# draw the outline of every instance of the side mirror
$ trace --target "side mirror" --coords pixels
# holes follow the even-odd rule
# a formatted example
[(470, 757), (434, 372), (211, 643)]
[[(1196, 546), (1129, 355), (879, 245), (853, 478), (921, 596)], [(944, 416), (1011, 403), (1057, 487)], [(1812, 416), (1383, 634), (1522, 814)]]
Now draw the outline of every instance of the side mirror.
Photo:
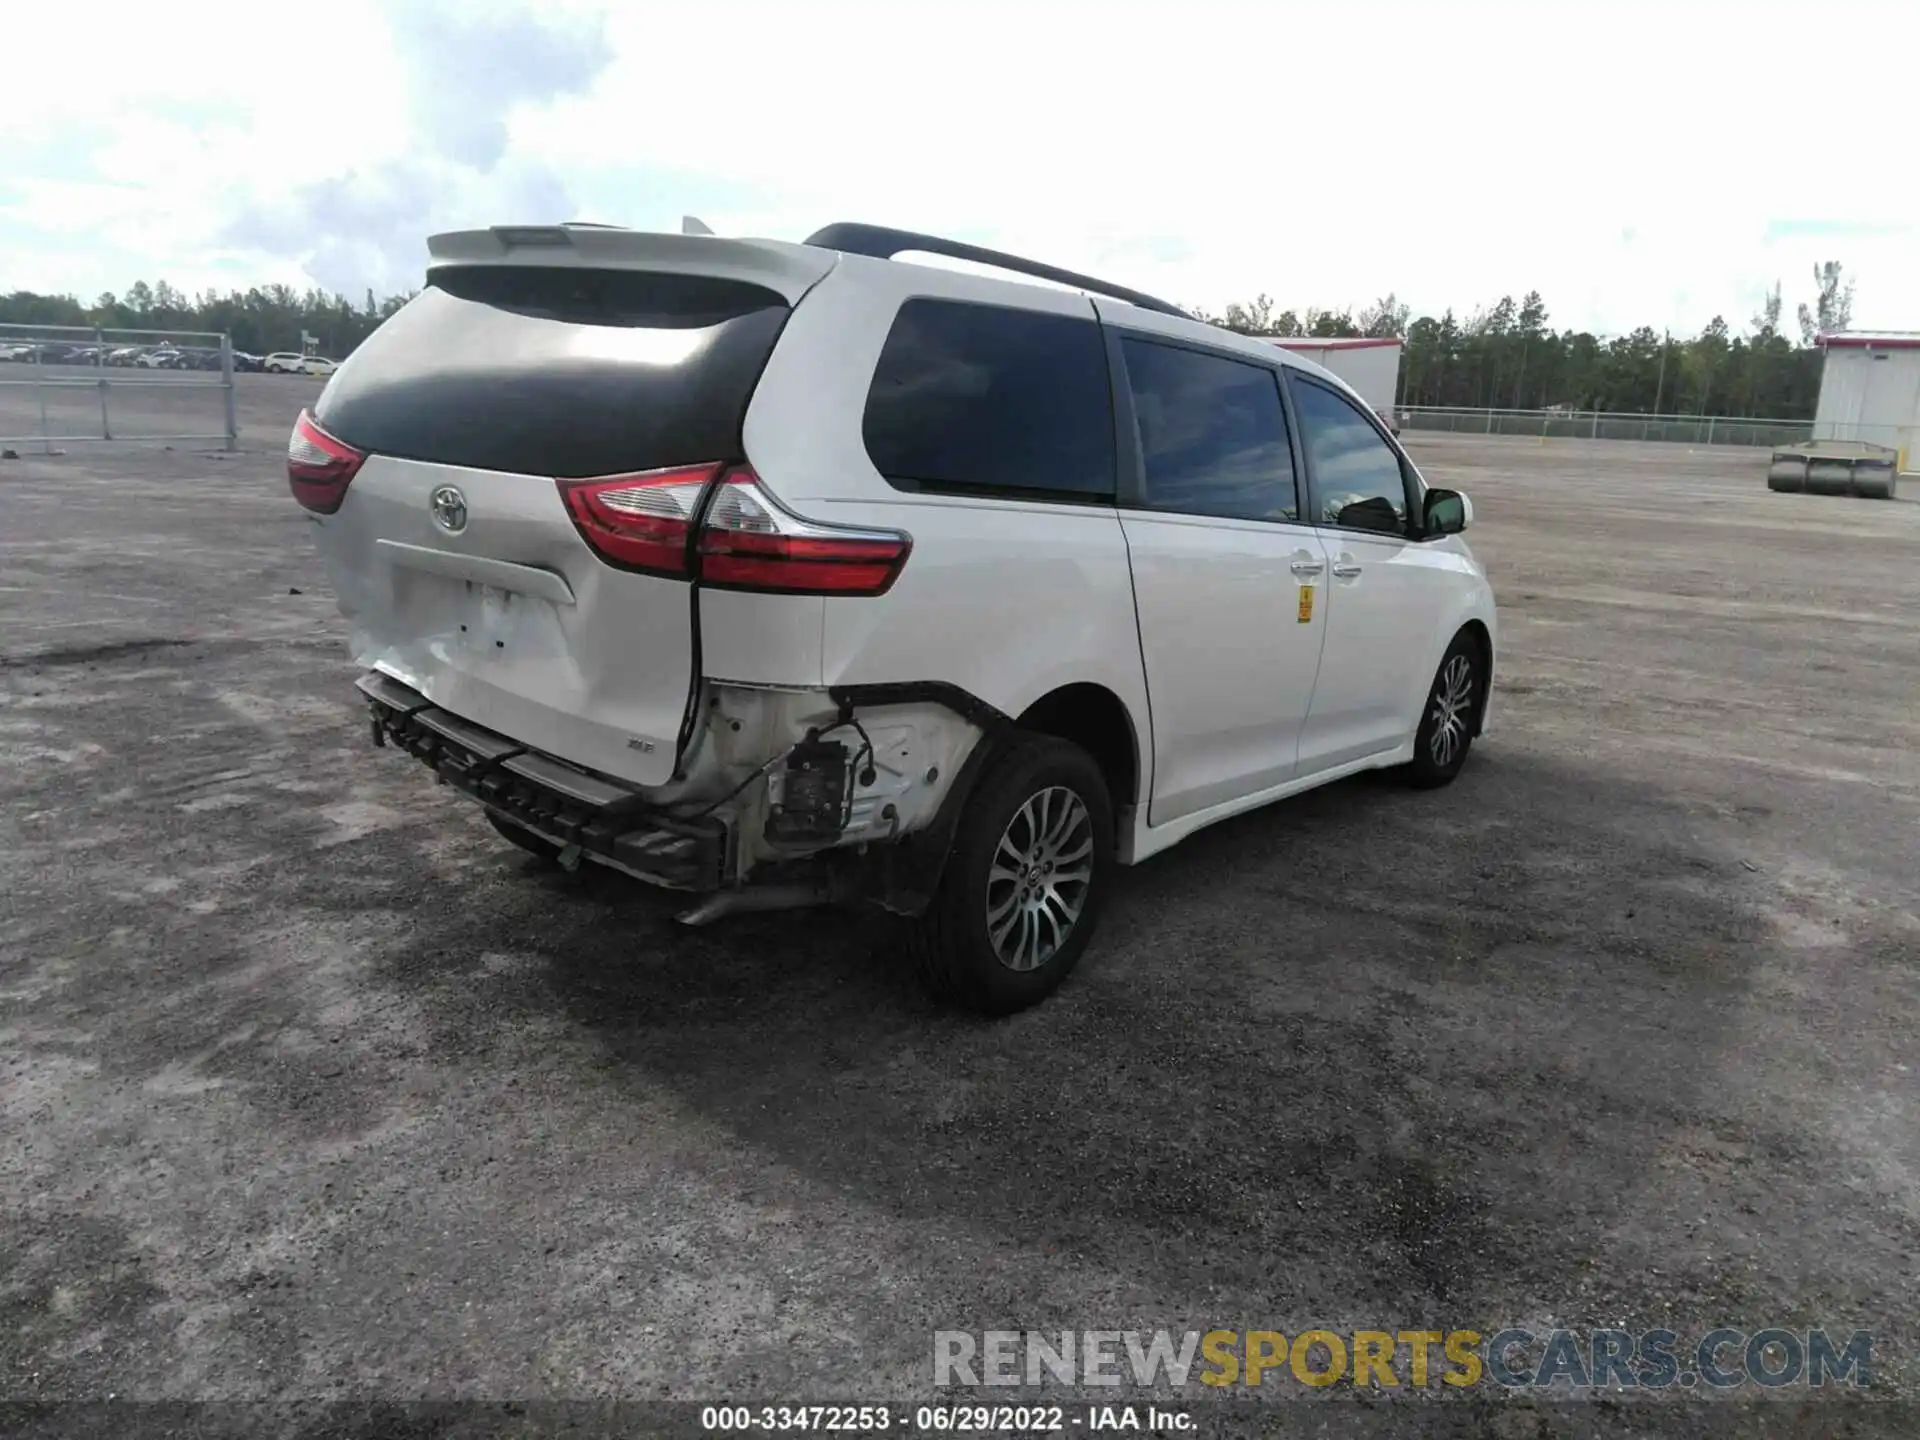
[(1464, 494), (1453, 490), (1435, 489), (1428, 491), (1425, 498), (1424, 529), (1428, 535), (1457, 534), (1469, 527), (1472, 520), (1472, 505)]

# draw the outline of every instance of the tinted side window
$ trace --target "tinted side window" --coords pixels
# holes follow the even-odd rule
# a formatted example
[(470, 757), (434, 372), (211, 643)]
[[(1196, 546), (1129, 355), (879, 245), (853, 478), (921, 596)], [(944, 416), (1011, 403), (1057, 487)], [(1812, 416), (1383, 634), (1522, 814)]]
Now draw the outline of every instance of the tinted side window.
[(1295, 477), (1277, 376), (1262, 366), (1129, 338), (1123, 348), (1143, 454), (1147, 505), (1155, 509), (1226, 518), (1287, 521), (1298, 519)]
[(1093, 319), (942, 300), (916, 299), (903, 304), (882, 351), (869, 393), (864, 422), (865, 445), (878, 472), (897, 484), (1038, 497), (1111, 498), (1115, 488), (1115, 449), (1107, 362), (1102, 334)]
[(1334, 391), (1304, 378), (1292, 377), (1292, 391), (1319, 503), (1318, 523), (1400, 535), (1408, 533), (1407, 488), (1399, 458), (1356, 406)]

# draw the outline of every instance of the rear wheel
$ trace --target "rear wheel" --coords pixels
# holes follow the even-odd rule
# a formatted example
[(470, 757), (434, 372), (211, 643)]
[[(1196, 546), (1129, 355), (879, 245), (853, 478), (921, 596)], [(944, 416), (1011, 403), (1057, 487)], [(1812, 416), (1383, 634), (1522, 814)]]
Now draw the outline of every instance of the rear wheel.
[(1034, 736), (994, 760), (966, 804), (937, 896), (915, 928), (913, 945), (923, 981), (934, 995), (986, 1014), (1009, 1014), (1038, 1002), (1058, 986), (1077, 963), (1091, 939), (1115, 862), (1111, 801), (1100, 768), (1085, 751), (1065, 741)]
[(1463, 768), (1472, 745), (1473, 731), (1487, 682), (1479, 648), (1465, 633), (1457, 636), (1443, 658), (1426, 701), (1416, 738), (1414, 758), (1404, 769), (1407, 780), (1419, 788), (1437, 788), (1451, 783)]

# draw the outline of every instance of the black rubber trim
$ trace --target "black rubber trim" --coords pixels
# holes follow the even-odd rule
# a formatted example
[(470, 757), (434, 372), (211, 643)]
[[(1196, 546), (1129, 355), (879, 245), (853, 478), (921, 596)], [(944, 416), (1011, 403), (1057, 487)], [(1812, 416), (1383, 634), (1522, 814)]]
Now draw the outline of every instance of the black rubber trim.
[(455, 742), (481, 761), (494, 762), (522, 754), (525, 747), (505, 737), (471, 724), (441, 709), (428, 708), (417, 712), (418, 723), (443, 738)]
[(434, 707), (415, 692), (383, 676), (369, 676), (356, 683), (369, 700), (375, 739), (404, 750), (431, 768), (442, 780), (499, 814), (536, 834), (622, 864), (672, 888), (705, 891), (721, 887), (731, 840), (727, 822), (714, 816), (682, 817), (650, 804), (642, 795), (611, 779), (578, 769)]
[(502, 770), (581, 805), (603, 812), (630, 805), (634, 798), (632, 793), (534, 753), (522, 753), (504, 762)]
[(916, 251), (988, 265), (1107, 296), (1155, 312), (1191, 319), (1193, 315), (1164, 300), (1109, 282), (1011, 254), (927, 234), (855, 222), (835, 222), (815, 232), (803, 243), (813, 246), (887, 260), (905, 251)]
[(929, 703), (942, 706), (990, 732), (1013, 727), (1013, 720), (997, 708), (957, 685), (943, 681), (910, 681), (833, 686), (828, 688), (829, 699), (844, 710), (904, 704)]
[(422, 695), (382, 672), (373, 671), (356, 680), (356, 688), (369, 700), (378, 702), (401, 715), (410, 715), (429, 706), (430, 702)]

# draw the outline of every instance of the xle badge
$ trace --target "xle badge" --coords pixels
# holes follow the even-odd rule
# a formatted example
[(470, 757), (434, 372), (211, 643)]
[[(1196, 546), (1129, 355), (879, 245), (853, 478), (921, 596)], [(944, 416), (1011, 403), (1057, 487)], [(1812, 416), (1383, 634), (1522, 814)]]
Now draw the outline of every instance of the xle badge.
[(1298, 623), (1308, 623), (1312, 620), (1314, 590), (1313, 586), (1304, 584), (1299, 586), (1298, 607)]

